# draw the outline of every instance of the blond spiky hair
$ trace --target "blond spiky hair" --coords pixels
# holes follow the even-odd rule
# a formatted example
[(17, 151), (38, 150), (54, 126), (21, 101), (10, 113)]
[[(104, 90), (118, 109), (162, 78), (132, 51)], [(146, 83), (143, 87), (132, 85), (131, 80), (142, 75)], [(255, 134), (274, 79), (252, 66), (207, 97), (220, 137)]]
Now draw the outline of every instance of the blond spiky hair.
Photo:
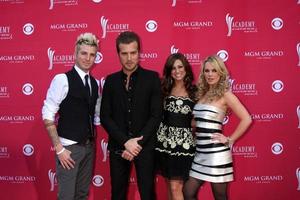
[(84, 44), (87, 45), (96, 47), (98, 50), (99, 46), (99, 41), (95, 35), (91, 33), (85, 32), (87, 33), (83, 33), (78, 36), (76, 42), (76, 52), (78, 52), (80, 46)]

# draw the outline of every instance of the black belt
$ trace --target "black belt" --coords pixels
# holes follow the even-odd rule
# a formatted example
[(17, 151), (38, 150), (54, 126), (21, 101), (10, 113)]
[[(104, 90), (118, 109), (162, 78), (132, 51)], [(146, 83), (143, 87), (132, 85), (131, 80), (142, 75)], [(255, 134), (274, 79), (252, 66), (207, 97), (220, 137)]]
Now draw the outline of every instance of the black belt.
[(94, 142), (94, 138), (90, 137), (88, 138), (84, 141), (83, 142), (79, 142), (78, 145), (82, 145), (83, 146), (91, 144), (95, 143)]

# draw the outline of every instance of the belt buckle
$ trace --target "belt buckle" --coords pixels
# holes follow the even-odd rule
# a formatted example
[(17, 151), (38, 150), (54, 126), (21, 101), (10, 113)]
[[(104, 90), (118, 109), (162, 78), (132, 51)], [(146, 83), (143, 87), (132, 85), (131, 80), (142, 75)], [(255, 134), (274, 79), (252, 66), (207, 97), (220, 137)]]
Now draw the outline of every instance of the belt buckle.
[(89, 138), (87, 138), (86, 142), (85, 140), (85, 145), (87, 145), (91, 143), (91, 139)]
[(85, 145), (92, 144), (94, 140), (94, 138), (93, 137), (89, 137), (89, 139), (88, 137), (85, 143)]

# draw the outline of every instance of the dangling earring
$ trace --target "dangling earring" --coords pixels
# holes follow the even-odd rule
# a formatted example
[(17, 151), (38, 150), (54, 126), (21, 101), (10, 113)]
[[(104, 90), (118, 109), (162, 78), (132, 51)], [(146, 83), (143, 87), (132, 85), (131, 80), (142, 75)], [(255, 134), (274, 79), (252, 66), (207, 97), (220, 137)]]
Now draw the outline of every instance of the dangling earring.
[(183, 79), (187, 82), (190, 81), (190, 77), (188, 76), (187, 76)]
[(172, 87), (173, 82), (173, 78), (170, 78), (170, 84)]

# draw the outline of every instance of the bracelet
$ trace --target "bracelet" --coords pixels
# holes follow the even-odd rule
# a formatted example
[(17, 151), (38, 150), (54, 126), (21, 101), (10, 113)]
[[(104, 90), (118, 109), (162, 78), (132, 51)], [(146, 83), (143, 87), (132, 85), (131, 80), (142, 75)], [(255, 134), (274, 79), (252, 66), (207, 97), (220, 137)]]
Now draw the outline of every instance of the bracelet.
[(66, 150), (63, 146), (62, 150), (61, 150), (55, 154), (59, 155), (65, 151)]

